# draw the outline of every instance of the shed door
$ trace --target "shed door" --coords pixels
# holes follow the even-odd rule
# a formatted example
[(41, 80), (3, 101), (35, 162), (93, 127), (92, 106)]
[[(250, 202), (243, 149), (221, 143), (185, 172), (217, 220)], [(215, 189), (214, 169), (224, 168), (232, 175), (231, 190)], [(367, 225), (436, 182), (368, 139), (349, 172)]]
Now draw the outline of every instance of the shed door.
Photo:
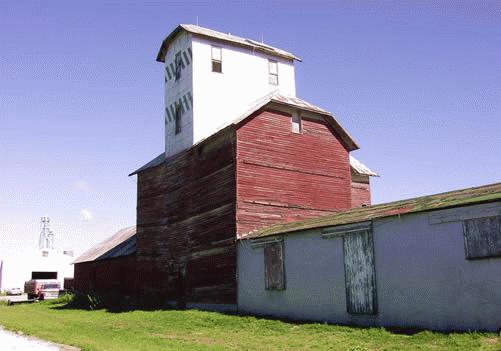
[(377, 314), (376, 286), (376, 282), (374, 262), (374, 250), (373, 245), (372, 232), (367, 230), (354, 232), (343, 236), (345, 280), (347, 299), (347, 309), (349, 313), (356, 314)]
[(284, 290), (285, 288), (284, 268), (283, 251), (283, 242), (277, 242), (273, 243), (267, 244), (264, 247), (264, 254), (265, 276), (265, 288), (268, 290)]

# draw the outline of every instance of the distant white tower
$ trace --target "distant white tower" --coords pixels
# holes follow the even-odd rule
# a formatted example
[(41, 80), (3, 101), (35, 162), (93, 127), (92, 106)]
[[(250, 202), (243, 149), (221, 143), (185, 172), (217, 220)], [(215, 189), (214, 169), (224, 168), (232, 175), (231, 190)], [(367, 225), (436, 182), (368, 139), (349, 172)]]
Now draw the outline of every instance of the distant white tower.
[(50, 218), (48, 217), (42, 217), (41, 220), (41, 230), (39, 240), (39, 249), (42, 250), (53, 250), (54, 248), (54, 234), (50, 229)]

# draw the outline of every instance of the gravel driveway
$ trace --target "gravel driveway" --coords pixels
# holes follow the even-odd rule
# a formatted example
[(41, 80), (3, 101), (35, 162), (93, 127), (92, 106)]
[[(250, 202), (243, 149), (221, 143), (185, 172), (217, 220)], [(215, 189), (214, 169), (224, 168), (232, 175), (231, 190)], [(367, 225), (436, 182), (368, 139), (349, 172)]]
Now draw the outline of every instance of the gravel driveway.
[(10, 332), (0, 328), (0, 343), (2, 351), (76, 351), (80, 349), (69, 346), (55, 344), (28, 336)]

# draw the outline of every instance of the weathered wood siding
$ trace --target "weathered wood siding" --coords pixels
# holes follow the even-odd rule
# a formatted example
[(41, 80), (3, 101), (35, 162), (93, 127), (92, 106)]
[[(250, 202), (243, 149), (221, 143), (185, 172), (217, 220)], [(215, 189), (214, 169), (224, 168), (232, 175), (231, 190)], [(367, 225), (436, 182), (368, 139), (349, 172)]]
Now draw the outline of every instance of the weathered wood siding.
[(138, 287), (140, 294), (153, 296), (163, 301), (170, 300), (201, 303), (205, 302), (231, 304), (236, 302), (235, 272), (236, 261), (234, 240), (236, 231), (235, 216), (235, 171), (234, 132), (230, 130), (226, 134), (219, 133), (195, 147), (182, 152), (174, 156), (161, 165), (138, 173), (137, 231)]
[(285, 290), (284, 260), (283, 253), (283, 241), (278, 241), (280, 242), (271, 243), (264, 245), (264, 256), (265, 278), (265, 288), (269, 290)]
[(258, 228), (277, 223), (297, 220), (324, 215), (351, 207), (351, 177), (348, 152), (325, 122), (317, 120), (302, 118), (302, 134), (291, 133), (291, 115), (276, 111), (266, 110), (258, 112), (246, 121), (237, 131), (237, 233), (241, 235)]
[(96, 261), (77, 263), (74, 268), (74, 288), (77, 292), (86, 294), (93, 292), (110, 294), (131, 295), (135, 294), (135, 281), (136, 277), (135, 270), (136, 255), (132, 255), (122, 257)]
[(377, 313), (376, 289), (376, 281), (374, 259), (374, 247), (371, 231), (360, 231), (343, 236), (343, 245), (347, 307), (348, 312), (354, 314), (373, 314)]
[(465, 245), (465, 250), (466, 258), (470, 259), (477, 258), (494, 257), (501, 256), (501, 216), (494, 216), (488, 217), (470, 219), (463, 221)]
[(351, 195), (352, 197), (352, 207), (354, 208), (358, 207), (367, 206), (371, 204), (370, 181), (370, 176), (356, 174), (352, 171)]

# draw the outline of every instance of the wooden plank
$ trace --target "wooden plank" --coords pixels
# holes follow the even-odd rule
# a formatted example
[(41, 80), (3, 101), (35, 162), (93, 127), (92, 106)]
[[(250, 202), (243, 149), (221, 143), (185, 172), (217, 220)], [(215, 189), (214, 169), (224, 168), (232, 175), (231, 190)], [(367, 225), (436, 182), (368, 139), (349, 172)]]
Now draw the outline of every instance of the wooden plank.
[(374, 255), (372, 231), (359, 231), (343, 237), (345, 277), (347, 308), (348, 313), (355, 314), (377, 314), (377, 309), (376, 278), (375, 274)]
[[(137, 234), (137, 263), (138, 293), (160, 297), (161, 301), (181, 299), (187, 302), (236, 303), (236, 254), (234, 242), (236, 229), (235, 216), (235, 205), (236, 199), (234, 132), (213, 136), (197, 146), (181, 152), (170, 158), (162, 165), (138, 173)], [(184, 271), (182, 296), (180, 297), (179, 273)]]
[(264, 245), (264, 255), (265, 277), (265, 288), (268, 290), (284, 290), (285, 288), (284, 266), (283, 251), (283, 241), (272, 243)]
[(372, 221), (368, 221), (366, 222), (362, 222), (345, 225), (338, 226), (325, 228), (321, 230), (322, 238), (326, 239), (338, 237), (343, 236), (347, 234), (360, 232), (363, 231), (370, 231), (372, 227)]
[(494, 257), (501, 256), (501, 216), (496, 216), (492, 217), (489, 217), (470, 219), (463, 221), (465, 248), (465, 254), (467, 259)]
[(478, 207), (467, 206), (460, 208), (456, 208), (453, 210), (447, 210), (432, 214), (429, 215), (428, 220), (430, 225), (461, 221), (471, 219), (485, 217), (490, 217), (497, 216), (501, 215), (501, 203), (492, 203), (490, 204), (484, 204)]
[(251, 240), (250, 244), (252, 249), (255, 249), (264, 247), (264, 246), (278, 242), (282, 242), (284, 238), (280, 237), (272, 237), (268, 238), (255, 240)]

